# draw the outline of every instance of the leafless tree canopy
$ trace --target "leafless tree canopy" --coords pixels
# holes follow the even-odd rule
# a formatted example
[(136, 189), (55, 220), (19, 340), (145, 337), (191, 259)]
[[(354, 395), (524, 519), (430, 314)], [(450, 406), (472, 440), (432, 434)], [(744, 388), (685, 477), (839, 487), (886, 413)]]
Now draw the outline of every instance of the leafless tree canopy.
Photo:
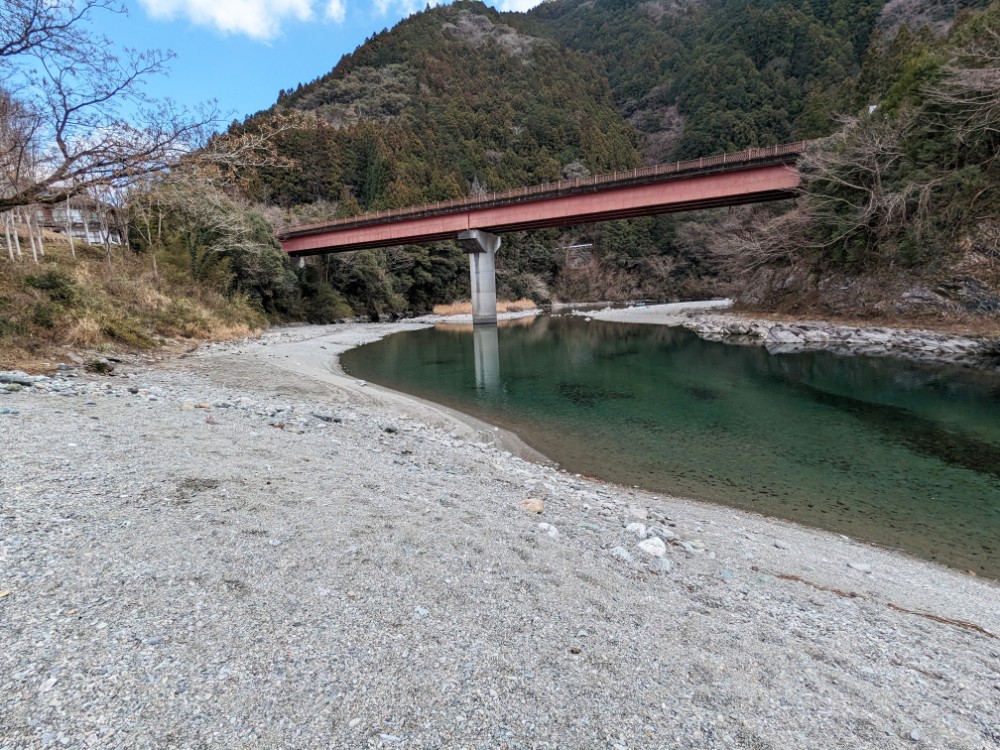
[(878, 118), (842, 117), (842, 127), (823, 146), (809, 149), (803, 156), (800, 167), (807, 178), (803, 190), (806, 203), (814, 218), (830, 229), (824, 245), (835, 245), (859, 236), (866, 237), (874, 248), (886, 240), (912, 218), (913, 205), (922, 211), (934, 186), (932, 182), (901, 181), (897, 178), (898, 166), (905, 156), (903, 144), (912, 124), (912, 116), (904, 111), (891, 124)]
[(82, 51), (91, 42), (81, 28), (81, 23), (96, 9), (124, 12), (124, 7), (110, 0), (86, 0), (69, 3), (46, 0), (5, 0), (0, 5), (4, 11), (0, 16), (0, 58), (8, 58), (36, 51), (64, 54), (74, 48)]
[(86, 24), (93, 12), (123, 12), (121, 7), (109, 0), (0, 0), (0, 211), (29, 204), (56, 203), (94, 186), (110, 184), (166, 168), (192, 149), (204, 143), (209, 130), (220, 119), (213, 103), (191, 112), (169, 101), (154, 101), (144, 91), (145, 80), (164, 71), (172, 53), (126, 50), (116, 53), (110, 41), (92, 34)]
[[(959, 140), (968, 144), (975, 144), (985, 138), (994, 138), (1000, 134), (1000, 31), (987, 28), (978, 44), (963, 50), (948, 66), (945, 79), (927, 92), (929, 99), (942, 106), (949, 114), (950, 124)], [(990, 160), (997, 158), (995, 152)]]

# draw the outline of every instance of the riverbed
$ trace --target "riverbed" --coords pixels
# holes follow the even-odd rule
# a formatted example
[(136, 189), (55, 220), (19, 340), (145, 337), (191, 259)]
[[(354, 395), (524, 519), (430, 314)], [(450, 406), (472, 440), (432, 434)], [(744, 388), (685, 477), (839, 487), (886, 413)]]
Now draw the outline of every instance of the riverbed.
[(794, 747), (804, 749), (943, 747), (982, 750), (999, 742), (996, 622), (1000, 622), (1000, 595), (992, 582), (829, 533), (735, 509), (600, 482), (522, 458), (509, 435), (461, 414), (345, 376), (336, 362), (344, 350), (421, 324), (295, 327), (157, 362), (123, 356), (110, 378), (67, 370), (0, 393), (0, 746), (126, 747), (625, 748)]

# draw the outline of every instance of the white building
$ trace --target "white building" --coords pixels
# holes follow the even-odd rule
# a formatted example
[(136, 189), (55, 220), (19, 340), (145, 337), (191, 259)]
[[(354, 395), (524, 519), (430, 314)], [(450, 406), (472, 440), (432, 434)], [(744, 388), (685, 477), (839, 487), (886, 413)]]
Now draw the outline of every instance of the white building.
[(64, 202), (54, 205), (47, 205), (38, 207), (36, 217), (39, 225), (52, 231), (64, 234), (69, 232), (74, 239), (94, 245), (104, 245), (106, 239), (109, 244), (121, 246), (123, 231), (119, 226), (115, 210), (110, 206), (86, 197), (79, 197), (70, 200), (69, 205)]

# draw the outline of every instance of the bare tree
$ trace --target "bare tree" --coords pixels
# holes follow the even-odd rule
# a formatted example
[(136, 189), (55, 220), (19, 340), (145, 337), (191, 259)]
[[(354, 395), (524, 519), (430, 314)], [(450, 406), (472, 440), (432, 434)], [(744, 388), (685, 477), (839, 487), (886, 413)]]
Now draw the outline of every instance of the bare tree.
[(890, 121), (877, 117), (843, 117), (841, 129), (822, 143), (813, 145), (803, 154), (799, 165), (804, 177), (802, 205), (816, 223), (826, 227), (825, 235), (811, 244), (814, 248), (821, 249), (862, 239), (871, 252), (892, 251), (891, 241), (914, 220), (926, 217), (931, 196), (939, 180), (904, 179), (901, 165), (906, 157), (905, 142), (920, 113), (905, 111)]
[(129, 50), (116, 54), (109, 40), (91, 34), (85, 23), (92, 12), (122, 10), (110, 0), (0, 0), (0, 73), (4, 90), (0, 92), (0, 156), (3, 168), (0, 210), (32, 204), (54, 204), (97, 185), (111, 184), (167, 168), (207, 140), (207, 134), (220, 119), (213, 103), (190, 111), (167, 101), (155, 101), (146, 95), (143, 84), (150, 76), (163, 73), (173, 53)]
[[(1000, 33), (996, 29), (986, 28), (979, 42), (962, 50), (945, 69), (946, 75), (940, 82), (926, 90), (929, 100), (939, 105), (947, 114), (949, 129), (960, 142), (971, 145), (977, 144), (985, 139), (1000, 137)], [(990, 150), (988, 161), (992, 162), (998, 155), (996, 150)]]
[(69, 47), (84, 48), (90, 39), (81, 30), (81, 24), (95, 10), (109, 10), (113, 12), (124, 12), (124, 6), (111, 0), (79, 0), (71, 3), (48, 0), (4, 0), (0, 5), (3, 11), (0, 15), (0, 59), (18, 56), (36, 50), (60, 51)]

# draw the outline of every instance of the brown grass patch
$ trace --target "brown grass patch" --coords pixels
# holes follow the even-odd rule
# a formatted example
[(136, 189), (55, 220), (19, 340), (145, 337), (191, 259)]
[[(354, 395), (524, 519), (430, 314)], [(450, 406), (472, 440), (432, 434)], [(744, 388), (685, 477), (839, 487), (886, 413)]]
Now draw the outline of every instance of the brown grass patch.
[(76, 320), (69, 325), (62, 337), (67, 345), (79, 347), (94, 347), (103, 342), (103, 337), (101, 327), (99, 323), (90, 317), (85, 317)]
[[(539, 309), (532, 300), (525, 298), (513, 301), (498, 300), (497, 305), (497, 313), (521, 312)], [(433, 308), (433, 314), (443, 316), (447, 316), (467, 314), (472, 314), (472, 305), (471, 301), (456, 302), (456, 303), (436, 305)]]
[(46, 254), (36, 265), (28, 255), (23, 261), (11, 262), (0, 256), (0, 369), (23, 369), (40, 373), (66, 360), (66, 350), (129, 352), (163, 346), (166, 339), (222, 340), (249, 336), (267, 324), (265, 313), (241, 295), (230, 295), (208, 283), (196, 283), (180, 273), (154, 273), (149, 258), (116, 247), (109, 261), (103, 249), (76, 243), (76, 258), (70, 255), (68, 244), (46, 237)]

